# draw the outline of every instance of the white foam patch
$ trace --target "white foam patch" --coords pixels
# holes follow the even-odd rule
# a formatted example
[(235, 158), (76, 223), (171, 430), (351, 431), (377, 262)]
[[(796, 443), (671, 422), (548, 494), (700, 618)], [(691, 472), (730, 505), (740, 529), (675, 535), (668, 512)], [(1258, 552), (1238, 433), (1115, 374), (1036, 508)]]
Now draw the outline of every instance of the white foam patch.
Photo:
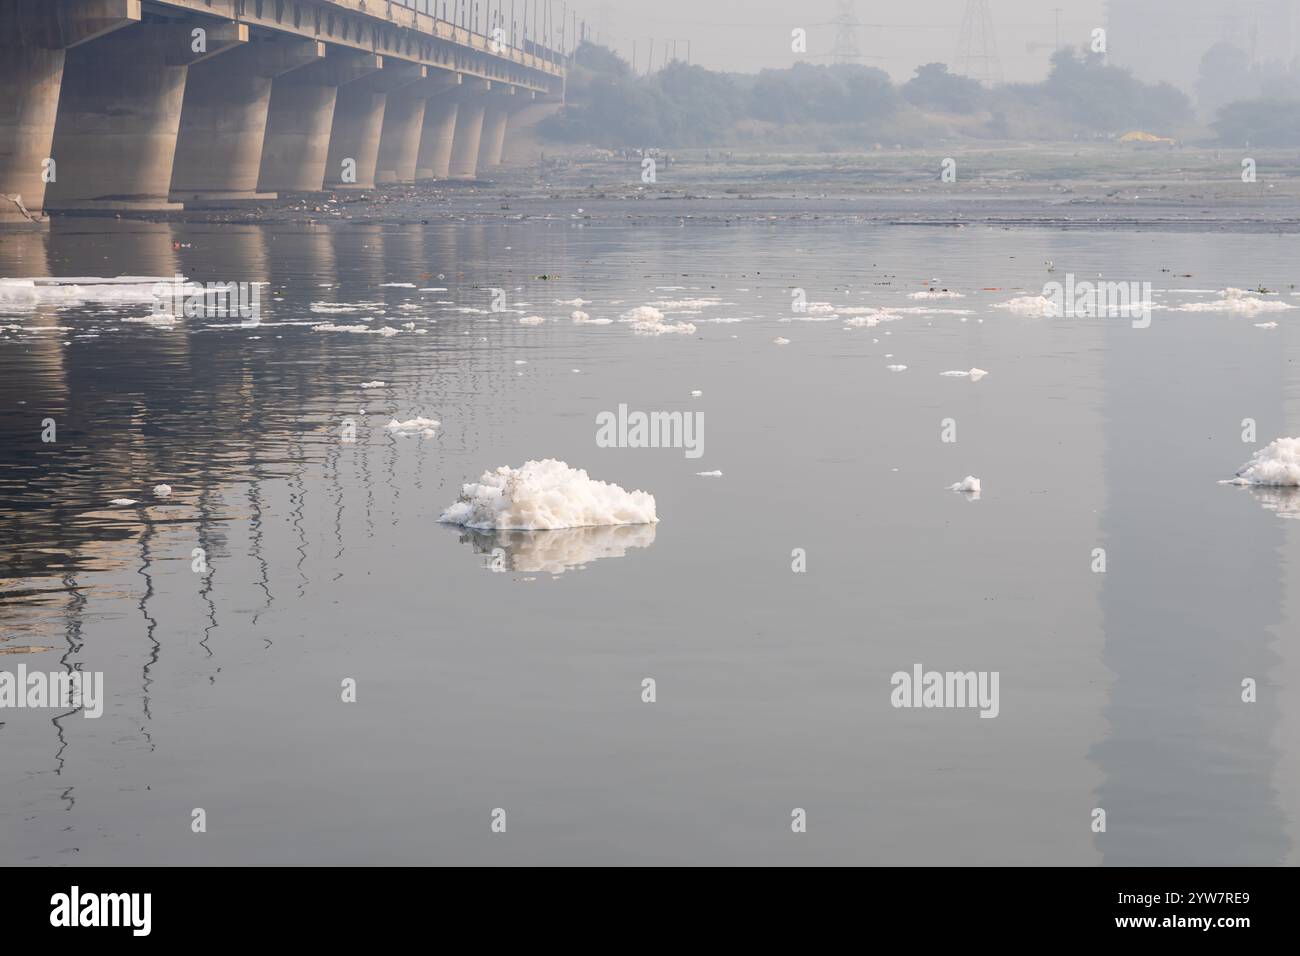
[(830, 322), (835, 321), (839, 318), (834, 310), (821, 311), (813, 312), (810, 307), (808, 311), (790, 316), (784, 317), (779, 321), (784, 322)]
[(403, 421), (393, 419), (385, 426), (386, 430), (400, 436), (419, 435), (423, 437), (434, 437), (435, 429), (440, 426), (440, 421), (419, 417)]
[(714, 470), (712, 471), (699, 472), (695, 475), (702, 477), (722, 477), (722, 471), (718, 470)]
[(654, 496), (642, 491), (627, 492), (618, 485), (591, 479), (585, 470), (572, 468), (565, 462), (547, 459), (529, 461), (517, 469), (505, 466), (483, 473), (477, 482), (464, 484), (458, 501), (443, 512), (438, 521), (479, 529), (548, 530), (599, 526), (652, 524), (658, 521)]
[(655, 307), (646, 305), (637, 307), (627, 311), (622, 314), (619, 321), (632, 323), (643, 322), (656, 322), (661, 323), (665, 320), (663, 313)]
[(374, 334), (389, 337), (400, 334), (398, 330), (390, 327), (384, 327), (377, 329), (372, 329), (367, 326), (357, 325), (340, 325), (327, 323), (310, 326), (313, 332), (333, 332), (359, 334)]
[(1284, 487), (1300, 487), (1300, 438), (1283, 437), (1258, 450), (1251, 459), (1238, 469), (1234, 478), (1224, 482), (1228, 484)]
[(154, 302), (160, 285), (170, 289), (174, 287), (176, 277), (119, 276), (115, 277), (66, 277), (0, 278), (0, 308), (26, 310), (42, 305), (52, 305), (58, 307), (76, 307), (92, 303), (101, 304), (136, 305)]
[(157, 497), (163, 498), (171, 496), (173, 490), (171, 486), (165, 483), (161, 483), (153, 486), (153, 494)]
[(1250, 314), (1264, 312), (1291, 310), (1297, 306), (1275, 299), (1268, 299), (1242, 289), (1228, 288), (1219, 292), (1221, 298), (1209, 302), (1189, 303), (1182, 306), (1171, 307), (1170, 311), (1200, 312), (1232, 312)]
[(964, 294), (947, 290), (928, 290), (909, 293), (907, 297), (914, 300), (960, 299), (965, 297)]
[(665, 321), (664, 313), (652, 306), (642, 306), (624, 313), (620, 321), (630, 322), (633, 332), (640, 335), (685, 334), (694, 334), (697, 330), (695, 325), (687, 322), (670, 323)]
[(369, 311), (382, 306), (382, 303), (347, 303), (313, 302), (310, 306), (310, 311), (319, 314), (351, 314), (365, 311)]
[(981, 480), (976, 477), (968, 475), (961, 481), (949, 486), (949, 490), (968, 493), (974, 493), (978, 494), (982, 491)]
[[(169, 312), (141, 316), (132, 316), (124, 317), (120, 320), (125, 323), (142, 324), (158, 328), (171, 328), (177, 325), (177, 317)], [(224, 327), (237, 327), (244, 328), (251, 327), (239, 323)]]
[(845, 323), (845, 328), (872, 328), (886, 322), (900, 321), (902, 316), (889, 312), (875, 312), (871, 314), (859, 315), (849, 319)]
[(774, 345), (783, 346), (791, 344), (791, 340), (783, 337), (778, 337), (772, 341)]
[(534, 315), (521, 318), (518, 321), (520, 325), (529, 326), (536, 326), (546, 323), (546, 318), (539, 316)]
[(1056, 306), (1053, 300), (1043, 296), (1026, 296), (1017, 298), (1001, 303), (996, 303), (993, 307), (1007, 310), (1014, 314), (1035, 317), (1056, 317)]
[(365, 389), (372, 389), (383, 388), (387, 386), (387, 383), (382, 381), (376, 380), (377, 381), (364, 382), (360, 384), (360, 388)]
[(138, 503), (136, 499), (122, 498), (111, 499), (109, 503), (114, 506), (118, 506), (122, 507), (134, 505)]
[(396, 288), (417, 289), (416, 283), (395, 282), (381, 284), (381, 287), (388, 288)]
[(651, 307), (668, 312), (689, 310), (696, 311), (721, 304), (721, 300), (716, 298), (696, 298), (692, 299), (661, 300), (650, 303)]
[(890, 371), (895, 372), (899, 372), (907, 370), (908, 366), (901, 364), (892, 364), (885, 367)]
[(984, 370), (975, 368), (965, 371), (955, 370), (945, 371), (939, 374), (946, 377), (959, 377), (968, 378), (972, 381), (977, 381), (986, 376), (988, 372)]

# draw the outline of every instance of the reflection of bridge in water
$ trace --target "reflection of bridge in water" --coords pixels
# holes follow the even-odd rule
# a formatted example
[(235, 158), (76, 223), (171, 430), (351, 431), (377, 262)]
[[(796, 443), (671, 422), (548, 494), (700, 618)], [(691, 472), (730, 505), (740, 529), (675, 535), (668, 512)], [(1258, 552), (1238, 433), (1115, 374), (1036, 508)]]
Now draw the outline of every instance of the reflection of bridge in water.
[(160, 211), (272, 199), (277, 192), (372, 188), (378, 183), (434, 179), (473, 180), (481, 169), (500, 165), (509, 126), (528, 126), (563, 101), (566, 47), (574, 39), (545, 23), (546, 45), (536, 23), (502, 23), (499, 12), (475, 25), (445, 21), (446, 7), (427, 0), (54, 0), (8, 0), (0, 10), (0, 225), (40, 223), (47, 210)]

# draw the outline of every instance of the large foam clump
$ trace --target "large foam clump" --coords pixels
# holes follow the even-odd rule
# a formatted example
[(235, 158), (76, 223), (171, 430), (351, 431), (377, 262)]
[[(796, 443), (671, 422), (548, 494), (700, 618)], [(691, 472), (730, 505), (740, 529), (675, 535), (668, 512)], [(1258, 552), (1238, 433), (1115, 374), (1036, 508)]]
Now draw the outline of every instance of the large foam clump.
[(591, 479), (585, 470), (572, 468), (564, 462), (546, 458), (542, 461), (530, 460), (518, 469), (505, 466), (483, 473), (477, 482), (464, 484), (458, 501), (443, 512), (438, 521), (483, 530), (547, 530), (599, 526), (649, 524), (657, 522), (655, 497), (642, 491), (627, 492), (618, 485)]
[(1250, 460), (1237, 470), (1235, 477), (1228, 482), (1232, 484), (1286, 487), (1300, 486), (1300, 438), (1283, 437), (1258, 450)]

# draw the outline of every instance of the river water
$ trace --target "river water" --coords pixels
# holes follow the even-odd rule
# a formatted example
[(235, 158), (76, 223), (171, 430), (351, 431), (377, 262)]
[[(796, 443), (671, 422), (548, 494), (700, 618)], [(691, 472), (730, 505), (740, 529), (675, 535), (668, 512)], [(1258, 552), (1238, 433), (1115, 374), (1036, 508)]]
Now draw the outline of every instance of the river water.
[[(0, 239), (0, 276), (168, 277), (261, 284), (259, 323), (205, 316), (150, 323), (151, 305), (95, 289), (0, 291), (0, 669), (102, 673), (103, 716), (70, 708), (0, 709), (0, 861), (9, 864), (246, 864), (449, 863), (1296, 864), (1300, 797), (1299, 502), (1221, 483), (1268, 441), (1300, 430), (1300, 343), (1293, 311), (1179, 310), (1218, 301), (1225, 287), (1278, 289), (1262, 301), (1299, 305), (1294, 236), (1251, 233), (892, 227), (754, 218), (744, 223), (590, 220), (572, 214), (539, 221), (337, 226), (195, 224), (59, 219), (49, 233)], [(474, 535), (436, 522), (464, 484), (488, 468), (552, 457), (657, 498), (659, 525), (606, 531)], [(1156, 307), (1146, 328), (1122, 318), (1029, 316), (999, 306), (1067, 276), (1150, 282)], [(892, 707), (891, 675), (914, 667), (1000, 674), (999, 712)], [(703, 450), (600, 447), (595, 418), (620, 408), (701, 415)], [(637, 335), (621, 314), (653, 303), (695, 334)], [(384, 424), (421, 417), (440, 421), (431, 434), (395, 435)], [(873, 327), (848, 323), (881, 306), (904, 312)], [(396, 335), (312, 330), (317, 324), (395, 329)], [(979, 497), (948, 490), (968, 474), (982, 479)], [(793, 311), (796, 294), (839, 310)], [(963, 297), (908, 298), (932, 286)], [(791, 832), (794, 809), (806, 811), (807, 833)], [(939, 373), (986, 369), (979, 382)]]

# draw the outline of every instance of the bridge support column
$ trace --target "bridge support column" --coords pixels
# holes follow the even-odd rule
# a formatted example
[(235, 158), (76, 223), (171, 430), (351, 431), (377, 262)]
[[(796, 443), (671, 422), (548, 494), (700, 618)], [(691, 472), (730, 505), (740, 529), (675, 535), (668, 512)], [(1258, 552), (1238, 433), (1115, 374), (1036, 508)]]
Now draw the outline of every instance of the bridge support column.
[(448, 92), (429, 101), (426, 108), (416, 168), (416, 180), (446, 180), (449, 176), (452, 150), (459, 109), (459, 100), (455, 92)]
[(427, 67), (389, 59), (380, 71), (339, 89), (330, 141), (325, 179), (326, 188), (342, 190), (374, 189), (388, 96), (395, 90), (408, 86), (427, 75)]
[(389, 94), (386, 106), (380, 145), (376, 180), (380, 183), (390, 182), (411, 183), (417, 179), (426, 121), (429, 112), (442, 97), (459, 83), (458, 74), (441, 72)]
[(331, 46), (325, 59), (275, 78), (272, 87), (257, 190), (275, 192), (317, 192), (324, 187), (331, 136), (339, 88), (376, 72), (382, 65), (382, 57)]
[(510, 95), (494, 95), (489, 98), (484, 117), (478, 160), (479, 169), (493, 168), (501, 165), (507, 129), (512, 104)]
[(484, 95), (487, 85), (484, 80), (473, 83), (465, 83), (457, 94), (460, 99), (450, 159), (449, 179), (468, 181), (476, 178), (486, 106)]
[(184, 202), (187, 208), (227, 204), (239, 201), (275, 199), (275, 193), (258, 193), (259, 176), (268, 121), (274, 77), (324, 59), (326, 44), (287, 35), (258, 40), (190, 68), (187, 79), (171, 187), (171, 200)]
[(52, 177), (57, 180), (59, 168), (52, 149), (67, 49), (140, 21), (140, 0), (9, 0), (0, 6), (0, 229), (44, 226), (47, 222), (44, 212), (47, 187)]
[(68, 50), (53, 144), (53, 156), (57, 164), (57, 179), (49, 184), (45, 206), (50, 210), (101, 211), (155, 211), (181, 208), (168, 200), (188, 67), (248, 40), (248, 26), (230, 22), (204, 21), (206, 34), (200, 51), (189, 24), (140, 23)]
[(526, 93), (515, 97), (520, 103), (510, 116), (508, 134), (503, 153), (503, 162), (518, 165), (534, 164), (543, 152), (544, 141), (538, 134), (539, 124), (562, 108), (564, 103), (559, 96), (546, 96), (539, 98), (536, 93)]

